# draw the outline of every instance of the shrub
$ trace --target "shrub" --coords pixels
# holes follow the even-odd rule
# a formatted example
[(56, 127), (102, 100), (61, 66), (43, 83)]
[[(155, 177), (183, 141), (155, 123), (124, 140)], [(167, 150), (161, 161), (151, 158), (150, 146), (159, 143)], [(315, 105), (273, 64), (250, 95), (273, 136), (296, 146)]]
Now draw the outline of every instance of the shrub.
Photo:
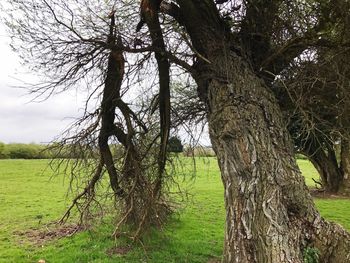
[(172, 152), (177, 153), (183, 152), (183, 146), (181, 141), (178, 137), (174, 136), (175, 137), (170, 137), (168, 143), (168, 152)]
[(7, 159), (8, 157), (5, 151), (5, 144), (1, 142), (0, 143), (0, 159)]
[(39, 154), (39, 150), (37, 146), (32, 144), (7, 144), (6, 146), (6, 150), (8, 153), (8, 154), (11, 159), (37, 159)]
[(51, 155), (46, 151), (45, 150), (47, 146), (46, 145), (36, 144), (29, 144), (17, 143), (3, 144), (3, 142), (0, 146), (0, 158), (3, 159), (9, 159), (7, 158), (14, 159), (44, 159), (51, 158)]

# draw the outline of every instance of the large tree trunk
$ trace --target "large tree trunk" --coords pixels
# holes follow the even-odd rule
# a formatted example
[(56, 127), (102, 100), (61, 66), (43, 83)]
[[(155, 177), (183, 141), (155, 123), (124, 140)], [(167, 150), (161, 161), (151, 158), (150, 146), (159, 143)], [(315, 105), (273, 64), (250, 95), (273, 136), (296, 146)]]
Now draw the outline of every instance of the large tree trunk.
[(308, 247), (317, 247), (321, 253), (321, 262), (350, 262), (350, 248), (349, 235), (339, 227), (325, 222), (316, 210), (313, 202), (295, 161), (290, 138), (283, 123), (280, 110), (274, 97), (264, 84), (239, 57), (227, 51), (226, 57), (216, 55), (209, 58), (215, 68), (228, 73), (228, 83), (223, 83), (213, 78), (208, 85), (209, 125), (211, 140), (217, 155), (225, 190), (226, 222), (224, 262), (303, 262), (303, 250)]
[(194, 47), (200, 56), (196, 64), (193, 75), (197, 82), (199, 95), (207, 104), (210, 137), (217, 156), (225, 191), (226, 221), (224, 253), (224, 262), (254, 263), (266, 263), (303, 262), (303, 251), (309, 247), (316, 247), (320, 252), (320, 262), (339, 263), (350, 262), (350, 235), (339, 226), (324, 221), (317, 211), (296, 163), (290, 137), (283, 122), (281, 111), (273, 94), (265, 85), (264, 81), (259, 78), (245, 56), (235, 46), (235, 40), (222, 22), (212, 0), (177, 0), (182, 11), (181, 22), (185, 25)]

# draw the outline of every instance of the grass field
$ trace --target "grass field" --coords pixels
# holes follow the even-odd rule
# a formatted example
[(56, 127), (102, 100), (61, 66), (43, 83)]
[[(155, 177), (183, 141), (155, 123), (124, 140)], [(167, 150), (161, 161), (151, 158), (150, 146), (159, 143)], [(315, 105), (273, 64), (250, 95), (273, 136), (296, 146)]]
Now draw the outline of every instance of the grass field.
[[(109, 219), (89, 231), (81, 232), (73, 236), (43, 243), (42, 242), (34, 243), (29, 241), (27, 236), (19, 234), (30, 229), (43, 229), (47, 223), (57, 220), (69, 203), (69, 198), (66, 198), (67, 186), (62, 177), (56, 177), (50, 180), (51, 174), (49, 170), (45, 170), (48, 161), (42, 160), (0, 160), (0, 262), (36, 262), (40, 259), (44, 259), (49, 262), (207, 262), (212, 259), (220, 258), (222, 251), (224, 220), (223, 191), (215, 158), (197, 159), (197, 167), (196, 180), (187, 185), (193, 196), (179, 214), (175, 214), (163, 231), (154, 231), (145, 238), (142, 245), (138, 243), (132, 249), (126, 246), (125, 240), (115, 240), (109, 236), (113, 232)], [(350, 200), (318, 199), (316, 203), (323, 216), (341, 224), (350, 230)], [(299, 164), (309, 186), (313, 185), (312, 177), (317, 179), (317, 173), (307, 161), (300, 159)], [(118, 247), (118, 253), (109, 253), (113, 247)]]

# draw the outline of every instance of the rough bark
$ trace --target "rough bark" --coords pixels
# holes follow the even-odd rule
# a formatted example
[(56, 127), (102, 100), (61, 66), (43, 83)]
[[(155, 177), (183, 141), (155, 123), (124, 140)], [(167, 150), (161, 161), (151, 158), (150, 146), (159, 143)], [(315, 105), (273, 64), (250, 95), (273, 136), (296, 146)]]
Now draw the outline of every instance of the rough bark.
[(193, 75), (198, 85), (199, 96), (207, 105), (208, 122), (211, 141), (217, 156), (225, 192), (226, 222), (224, 252), (223, 262), (258, 263), (266, 263), (303, 262), (303, 253), (306, 248), (315, 248), (319, 250), (320, 262), (338, 263), (343, 262), (350, 262), (350, 235), (343, 228), (322, 219), (315, 206), (296, 163), (291, 139), (283, 121), (281, 110), (272, 92), (256, 71), (249, 56), (241, 53), (240, 42), (230, 31), (221, 18), (212, 0), (177, 0), (181, 11), (181, 22), (185, 27), (198, 56)]
[[(98, 139), (98, 144), (102, 162), (106, 167), (110, 180), (110, 184), (114, 192), (118, 196), (123, 196), (124, 192), (119, 185), (119, 175), (115, 167), (111, 150), (110, 150), (108, 142), (110, 136), (114, 134), (116, 130), (119, 130), (119, 140), (123, 142), (126, 135), (116, 127), (114, 123), (115, 117), (115, 112), (120, 96), (120, 90), (124, 74), (124, 57), (122, 51), (112, 50), (109, 55), (107, 71), (101, 106), (101, 127)], [(116, 36), (114, 31), (115, 21), (114, 12), (110, 16), (111, 22), (109, 35), (107, 40), (108, 44), (116, 44)]]
[[(224, 262), (301, 262), (301, 253), (300, 246), (303, 241), (303, 230), (299, 228), (303, 220), (311, 222), (315, 219), (316, 212), (299, 173), (292, 155), (287, 133), (283, 131), (280, 115), (274, 99), (268, 91), (262, 88), (262, 82), (253, 75), (248, 67), (242, 63), (238, 57), (232, 57), (232, 62), (223, 60), (230, 69), (229, 84), (225, 85), (217, 81), (212, 81), (208, 87), (210, 112), (209, 113), (209, 126), (211, 139), (217, 155), (225, 189), (226, 225)], [(292, 224), (289, 217), (298, 222)]]
[(224, 262), (303, 262), (302, 255), (305, 247), (316, 247), (321, 252), (321, 262), (350, 262), (349, 234), (336, 225), (330, 224), (322, 219), (316, 209), (295, 161), (290, 138), (284, 126), (279, 108), (272, 94), (264, 86), (263, 82), (253, 74), (251, 69), (238, 57), (233, 55), (228, 59), (216, 55), (210, 58), (217, 68), (229, 68), (228, 84), (212, 79), (208, 85), (209, 121), (209, 126), (212, 143), (217, 154), (223, 182), (225, 189), (226, 223)]
[(158, 15), (159, 8), (162, 1), (160, 0), (143, 0), (141, 6), (141, 13), (148, 26), (153, 46), (158, 48), (160, 51), (155, 51), (155, 59), (156, 57), (159, 73), (159, 103), (160, 125), (160, 137), (161, 141), (160, 145), (158, 163), (159, 173), (155, 187), (154, 192), (155, 195), (159, 195), (161, 189), (164, 173), (166, 162), (166, 148), (169, 137), (170, 125), (170, 77), (169, 73), (170, 69), (170, 64), (166, 55), (166, 50)]
[(184, 15), (182, 18), (194, 46), (206, 60), (199, 60), (195, 66), (196, 73), (194, 76), (198, 85), (198, 93), (207, 105), (209, 129), (211, 141), (217, 156), (225, 192), (226, 222), (224, 252), (223, 262), (264, 263), (303, 262), (303, 250), (308, 247), (316, 247), (320, 252), (321, 262), (350, 262), (350, 235), (339, 226), (329, 223), (322, 219), (317, 211), (296, 163), (290, 137), (282, 119), (281, 111), (275, 98), (262, 79), (258, 77), (246, 58), (232, 49), (232, 40), (226, 28), (220, 21), (211, 1), (182, 1), (178, 1)]

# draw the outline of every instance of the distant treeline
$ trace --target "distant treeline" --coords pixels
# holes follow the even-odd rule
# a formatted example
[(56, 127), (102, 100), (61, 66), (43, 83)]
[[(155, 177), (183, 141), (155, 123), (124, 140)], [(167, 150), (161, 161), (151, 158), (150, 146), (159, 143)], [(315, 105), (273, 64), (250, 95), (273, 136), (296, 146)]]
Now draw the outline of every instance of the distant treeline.
[[(97, 156), (98, 148), (95, 153), (84, 154), (80, 151), (72, 150), (75, 148), (68, 145), (57, 147), (54, 148), (55, 144), (38, 144), (32, 143), (28, 144), (18, 143), (13, 143), (5, 144), (0, 141), (0, 159), (53, 159), (57, 158), (62, 159), (91, 158), (93, 156)], [(190, 147), (189, 145), (181, 146), (181, 151), (172, 149), (171, 152), (177, 152), (181, 155), (185, 157), (216, 157), (214, 150), (210, 147), (206, 146), (202, 146)], [(122, 151), (122, 147), (119, 145), (112, 145), (111, 148), (112, 153), (120, 155), (120, 151)], [(307, 157), (301, 154), (296, 154), (296, 159), (307, 159)]]
[[(75, 151), (72, 150), (72, 147), (66, 146), (57, 148), (53, 147), (54, 145), (37, 144), (33, 143), (28, 144), (20, 143), (11, 143), (7, 144), (0, 142), (0, 159), (42, 159), (65, 158), (85, 158), (82, 156), (78, 156), (79, 154)], [(192, 148), (185, 145), (183, 152), (179, 154), (190, 157), (195, 156), (210, 157), (215, 155), (214, 151), (209, 147), (196, 147)], [(118, 150), (122, 150), (117, 146), (119, 145), (114, 145), (111, 150), (114, 152), (118, 152)]]
[[(5, 143), (0, 142), (0, 159), (42, 159), (65, 158), (85, 158), (82, 156), (78, 156), (78, 153), (72, 151), (70, 147), (62, 147), (59, 151), (52, 145), (37, 144), (33, 143), (29, 144), (17, 143), (3, 144)], [(180, 154), (186, 157), (214, 157), (215, 153), (211, 147), (193, 147), (185, 146), (183, 152)], [(112, 148), (112, 152), (117, 152), (120, 147), (115, 144)], [(299, 159), (308, 159), (304, 155), (298, 154), (295, 156)]]
[(64, 158), (74, 158), (68, 149), (66, 150), (62, 150), (58, 152), (50, 148), (50, 145), (38, 144), (30, 143), (32, 144), (14, 143), (5, 144), (0, 141), (0, 159), (41, 159)]

